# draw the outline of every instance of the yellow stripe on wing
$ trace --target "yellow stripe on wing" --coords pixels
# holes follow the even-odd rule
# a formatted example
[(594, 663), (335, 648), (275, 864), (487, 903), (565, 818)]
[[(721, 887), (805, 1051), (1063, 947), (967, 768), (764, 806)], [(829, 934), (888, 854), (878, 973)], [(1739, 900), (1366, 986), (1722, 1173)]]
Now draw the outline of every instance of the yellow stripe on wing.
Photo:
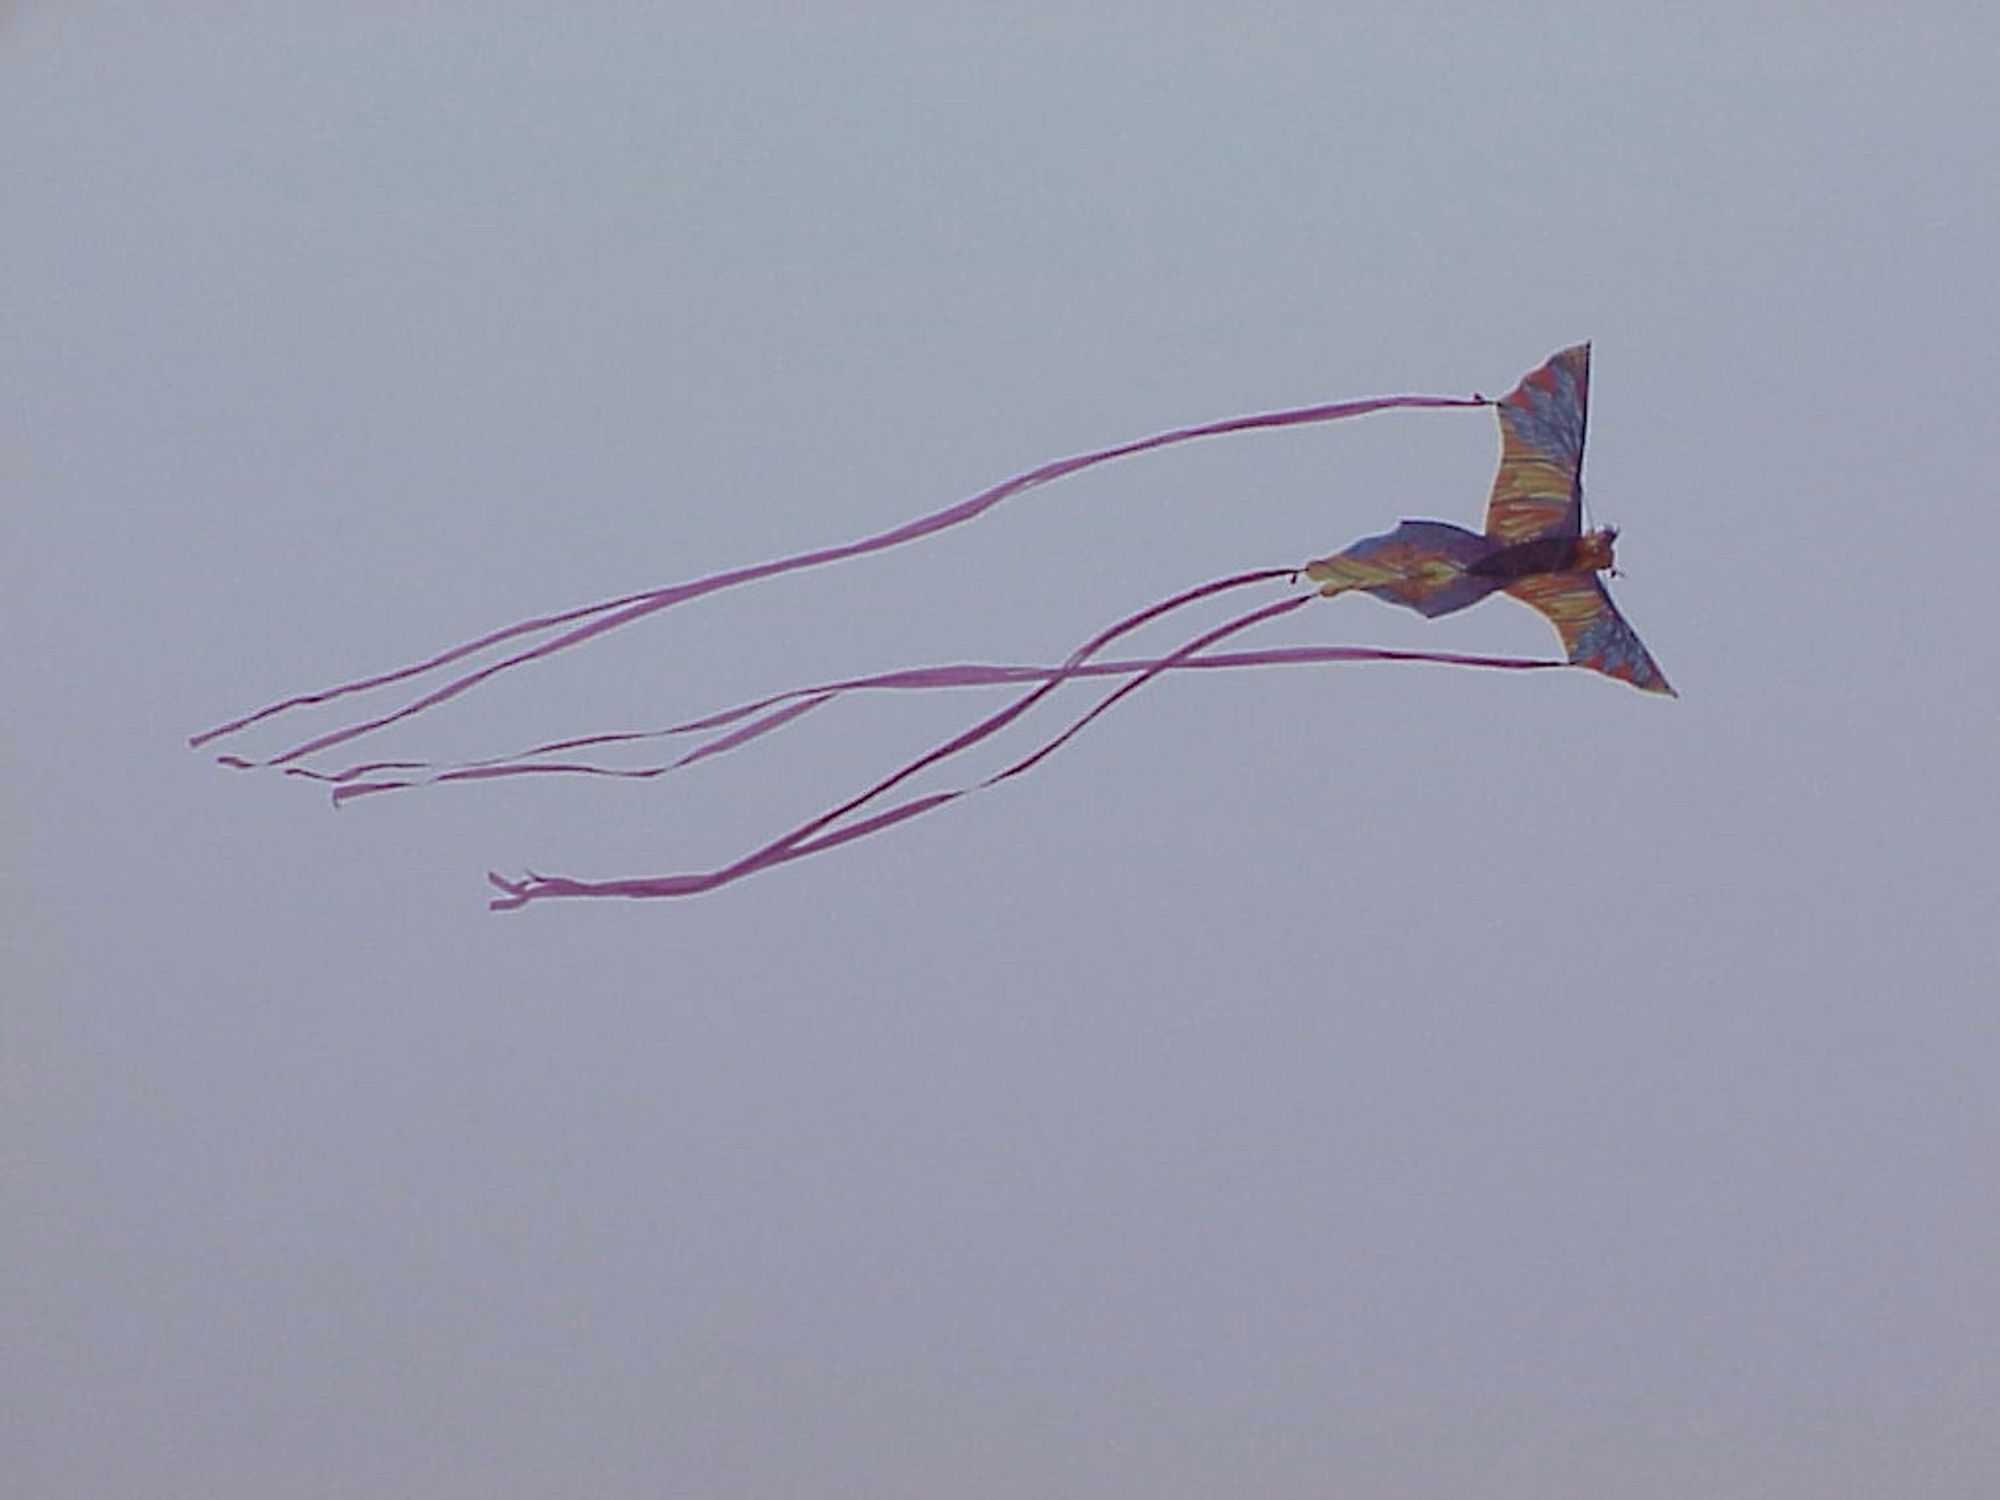
[(1490, 536), (1509, 543), (1555, 534), (1574, 534), (1580, 527), (1580, 473), (1587, 415), (1590, 346), (1581, 344), (1562, 351), (1524, 377), (1496, 407), (1502, 438), (1502, 451), (1487, 510), (1485, 531)]

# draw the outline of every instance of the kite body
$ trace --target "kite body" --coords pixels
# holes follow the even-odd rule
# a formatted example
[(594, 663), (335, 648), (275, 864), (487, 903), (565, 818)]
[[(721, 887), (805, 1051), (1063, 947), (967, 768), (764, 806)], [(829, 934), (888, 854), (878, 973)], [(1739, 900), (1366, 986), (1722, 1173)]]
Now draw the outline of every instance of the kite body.
[(1581, 531), (1581, 471), (1587, 415), (1589, 344), (1563, 350), (1527, 376), (1497, 406), (1503, 447), (1482, 535), (1439, 521), (1406, 520), (1392, 532), (1357, 542), (1339, 554), (1315, 561), (1304, 569), (1324, 597), (1357, 590), (1433, 617), (1452, 613), (1502, 590), (1546, 615), (1557, 630), (1572, 664), (1591, 668), (1650, 692), (1674, 692), (1596, 576), (1614, 569), (1615, 530)]

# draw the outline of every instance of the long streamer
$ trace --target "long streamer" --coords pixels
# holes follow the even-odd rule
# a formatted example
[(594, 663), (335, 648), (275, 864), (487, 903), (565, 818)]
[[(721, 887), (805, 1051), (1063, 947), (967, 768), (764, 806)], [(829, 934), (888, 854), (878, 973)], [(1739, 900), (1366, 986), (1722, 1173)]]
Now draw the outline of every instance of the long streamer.
[(1477, 407), (1495, 404), (1484, 396), (1395, 395), (1255, 414), (1178, 428), (1040, 465), (927, 515), (858, 540), (718, 572), (670, 586), (634, 593), (520, 621), (407, 665), (280, 700), (191, 736), (189, 746), (200, 748), (292, 710), (419, 678), (508, 642), (553, 631), (562, 632), (456, 676), (388, 712), (354, 721), (297, 743), (264, 759), (224, 755), (222, 763), (241, 769), (287, 765), (401, 721), (457, 697), (504, 671), (547, 657), (662, 610), (720, 590), (901, 545), (972, 520), (1014, 495), (1108, 461), (1210, 436), (1330, 422), (1388, 409)]
[[(1203, 661), (1201, 653), (1222, 640), (1311, 603), (1312, 595), (1288, 597), (1244, 612), (1199, 634), (1167, 654), (1134, 662), (1095, 663), (1097, 652), (1138, 627), (1189, 604), (1228, 591), (1290, 575), (1290, 569), (1266, 569), (1225, 577), (1174, 595), (1116, 621), (1080, 645), (1059, 667), (1027, 669), (1041, 680), (1024, 695), (901, 766), (862, 791), (726, 865), (705, 871), (595, 882), (529, 872), (514, 880), (489, 871), (488, 879), (502, 893), (489, 904), (496, 910), (512, 910), (538, 899), (557, 897), (620, 897), (646, 899), (701, 894), (788, 862), (813, 855), (896, 825), (1027, 772), (1127, 696), (1165, 672)], [(1121, 674), (1126, 681), (1028, 754), (983, 779), (953, 789), (924, 794), (841, 827), (847, 819), (923, 771), (957, 755), (1001, 731), (1071, 678)], [(1418, 659), (1511, 669), (1535, 669), (1565, 665), (1561, 662), (1421, 653), (1379, 653), (1369, 648), (1318, 648), (1344, 653), (1330, 660)], [(1232, 653), (1241, 667), (1301, 660), (1301, 648)], [(962, 668), (929, 669), (954, 682)], [(799, 701), (814, 706), (826, 698), (808, 696)], [(751, 713), (760, 705), (746, 705), (732, 712)]]
[[(960, 663), (903, 669), (827, 682), (774, 694), (665, 728), (601, 733), (548, 742), (508, 755), (448, 764), (411, 760), (366, 761), (331, 771), (301, 766), (285, 767), (285, 774), (331, 785), (334, 803), (389, 791), (528, 775), (557, 775), (650, 780), (746, 745), (849, 693), (1010, 686), (1073, 679), (1136, 676), (1154, 669), (1175, 671), (1370, 662), (1417, 662), (1500, 670), (1532, 670), (1567, 667), (1562, 660), (1372, 647), (1301, 645), (1206, 653), (1181, 659), (1178, 655), (1085, 662), (1070, 670), (1048, 665)], [(552, 758), (587, 749), (628, 745), (689, 735), (732, 725), (738, 726), (674, 758), (638, 765)]]
[(726, 865), (708, 871), (605, 881), (582, 881), (528, 871), (521, 880), (509, 880), (491, 871), (487, 877), (503, 894), (489, 903), (496, 910), (508, 910), (545, 897), (610, 896), (649, 898), (699, 894), (894, 825), (1024, 772), (1064, 743), (1114, 703), (1170, 666), (1233, 634), (1312, 602), (1313, 595), (1292, 596), (1254, 609), (1203, 633), (1136, 675), (1032, 753), (980, 782), (912, 799), (842, 829), (837, 824), (920, 773), (989, 738), (1033, 708), (1111, 642), (1150, 621), (1203, 598), (1291, 574), (1291, 569), (1277, 568), (1232, 575), (1186, 590), (1120, 619), (1081, 644), (1046, 681), (895, 770), (862, 791)]

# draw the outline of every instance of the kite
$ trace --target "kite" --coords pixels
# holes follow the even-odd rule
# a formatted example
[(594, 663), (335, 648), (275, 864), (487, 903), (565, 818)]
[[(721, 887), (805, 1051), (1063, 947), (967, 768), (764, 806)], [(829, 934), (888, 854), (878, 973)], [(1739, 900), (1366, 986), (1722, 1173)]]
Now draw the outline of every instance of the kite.
[(1433, 617), (1456, 612), (1501, 589), (1542, 612), (1556, 628), (1571, 664), (1588, 667), (1652, 692), (1674, 695), (1662, 673), (1609, 598), (1597, 573), (1614, 571), (1615, 528), (1582, 533), (1582, 464), (1588, 404), (1589, 344), (1579, 344), (1551, 357), (1497, 404), (1503, 446), (1482, 535), (1437, 521), (1405, 521), (1390, 533), (1357, 542), (1339, 554), (1308, 564), (1304, 571), (1326, 597), (1354, 588)]
[[(707, 892), (767, 869), (866, 837), (1027, 772), (1137, 688), (1168, 672), (1347, 662), (1415, 661), (1504, 670), (1586, 667), (1655, 694), (1674, 691), (1606, 592), (1601, 575), (1614, 574), (1614, 529), (1583, 530), (1582, 466), (1588, 405), (1589, 344), (1578, 344), (1553, 355), (1504, 397), (1397, 395), (1268, 412), (1184, 427), (1040, 465), (940, 510), (875, 535), (520, 621), (408, 665), (283, 699), (191, 737), (193, 748), (227, 739), (285, 713), (458, 670), (400, 706), (332, 728), (261, 759), (224, 754), (218, 761), (237, 770), (268, 769), (330, 785), (334, 802), (418, 786), (548, 774), (651, 779), (748, 744), (851, 692), (1015, 686), (1026, 689), (1010, 702), (827, 810), (723, 865), (707, 870), (634, 878), (589, 880), (527, 872), (516, 878), (489, 872), (498, 911), (553, 897), (673, 897)], [(1489, 407), (1497, 409), (1503, 446), (1481, 533), (1435, 520), (1413, 520), (1307, 564), (1237, 572), (1173, 594), (1105, 626), (1057, 665), (957, 663), (843, 678), (768, 695), (660, 729), (591, 734), (546, 742), (515, 754), (459, 763), (381, 759), (328, 768), (326, 753), (454, 699), (503, 672), (552, 656), (640, 618), (719, 590), (895, 547), (973, 519), (1012, 496), (1098, 464), (1200, 438), (1334, 421), (1388, 409)], [(1227, 639), (1323, 598), (1354, 590), (1438, 618), (1502, 591), (1542, 613), (1557, 630), (1566, 659), (1534, 659), (1367, 647), (1302, 645), (1216, 650)], [(979, 780), (882, 805), (884, 799), (926, 771), (997, 734), (1070, 682), (1111, 678), (1117, 686), (1029, 753)], [(1164, 655), (1103, 659), (1107, 647), (1156, 619), (1225, 593), (1302, 577), (1318, 589), (1265, 603), (1208, 628)], [(692, 749), (649, 766), (609, 763), (582, 753), (679, 736), (704, 736)]]

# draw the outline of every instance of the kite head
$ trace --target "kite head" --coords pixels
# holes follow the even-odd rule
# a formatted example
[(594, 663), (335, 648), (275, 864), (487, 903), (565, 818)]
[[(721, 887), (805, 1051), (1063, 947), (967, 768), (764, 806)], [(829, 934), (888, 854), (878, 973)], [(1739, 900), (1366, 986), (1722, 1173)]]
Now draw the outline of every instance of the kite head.
[(1613, 527), (1602, 527), (1578, 538), (1575, 551), (1576, 565), (1579, 570), (1607, 571), (1615, 575), (1614, 548), (1617, 532)]

